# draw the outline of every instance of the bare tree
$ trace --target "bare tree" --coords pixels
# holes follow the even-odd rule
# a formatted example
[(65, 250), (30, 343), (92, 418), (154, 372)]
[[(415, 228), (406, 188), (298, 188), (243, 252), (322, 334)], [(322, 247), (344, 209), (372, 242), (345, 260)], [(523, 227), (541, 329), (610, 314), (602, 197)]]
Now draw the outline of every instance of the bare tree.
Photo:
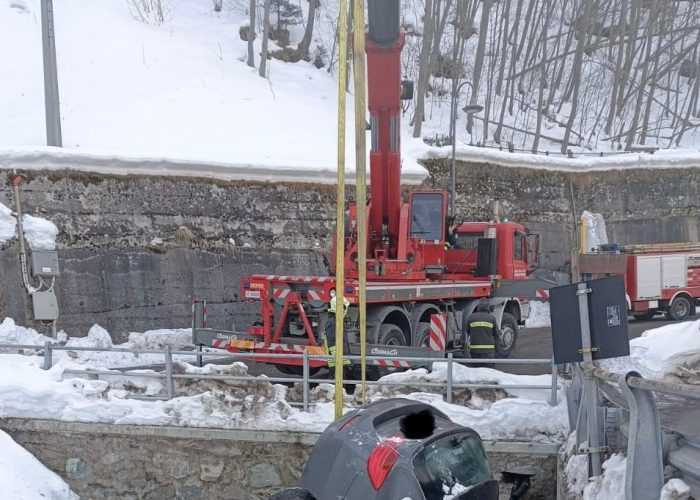
[(266, 77), (266, 66), (268, 55), (268, 44), (270, 29), (270, 0), (265, 0), (264, 3), (263, 26), (263, 31), (262, 46), (261, 59), (259, 69), (259, 75), (264, 78)]
[(316, 10), (320, 5), (320, 0), (308, 0), (309, 6), (306, 26), (304, 34), (302, 39), (298, 46), (298, 50), (301, 54), (303, 58), (306, 58), (311, 44), (314, 28), (314, 24), (316, 15)]
[(254, 48), (256, 12), (256, 0), (250, 0), (249, 11), (249, 29), (247, 35), (247, 64), (251, 67), (255, 68), (254, 59)]
[(422, 128), (422, 124), (425, 114), (425, 97), (431, 70), (430, 65), (430, 57), (434, 25), (433, 12), (433, 0), (425, 0), (425, 13), (423, 21), (423, 36), (420, 56), (418, 64), (419, 68), (419, 73), (418, 82), (416, 90), (416, 100), (414, 116), (413, 131), (413, 138), (421, 137)]

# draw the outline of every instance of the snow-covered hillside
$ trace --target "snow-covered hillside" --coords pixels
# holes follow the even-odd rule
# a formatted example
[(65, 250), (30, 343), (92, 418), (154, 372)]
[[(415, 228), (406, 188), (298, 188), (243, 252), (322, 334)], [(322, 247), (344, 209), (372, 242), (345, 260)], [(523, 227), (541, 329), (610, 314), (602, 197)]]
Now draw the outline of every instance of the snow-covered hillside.
[[(334, 47), (337, 1), (320, 2), (310, 54), (321, 54), (324, 67), (316, 68), (311, 62), (286, 63), (274, 58), (268, 61), (267, 79), (246, 64), (247, 44), (238, 32), (248, 24), (248, 0), (224, 0), (222, 12), (215, 12), (211, 0), (162, 0), (167, 7), (166, 21), (159, 26), (136, 20), (129, 0), (62, 0), (54, 2), (63, 141), (67, 150), (99, 153), (105, 158), (132, 157), (132, 163), (146, 163), (141, 159), (178, 159), (193, 172), (208, 162), (217, 163), (217, 168), (305, 169), (312, 172), (326, 171), (327, 180), (336, 168), (337, 51)], [(40, 0), (0, 0), (0, 150), (27, 151), (45, 144), (41, 39)], [(534, 157), (466, 147), (466, 143), (484, 141), (481, 112), (471, 135), (465, 131), (465, 114), (458, 113), (458, 156), (554, 168), (551, 157)], [(444, 136), (449, 130), (449, 77), (431, 76), (422, 138)], [(403, 173), (409, 175), (425, 175), (425, 170), (416, 163), (419, 158), (450, 155), (450, 146), (428, 147), (421, 138), (413, 139), (410, 125), (415, 105), (406, 102), (402, 122)], [(412, 30), (403, 53), (403, 75), (417, 81), (423, 4), (414, 0), (402, 0), (402, 23)], [(556, 113), (544, 117), (542, 149), (556, 151), (559, 145), (544, 136), (561, 138), (568, 105), (555, 95)], [(673, 163), (677, 158), (667, 156), (658, 162), (654, 155), (626, 155), (601, 161), (602, 168)], [(513, 116), (506, 113), (506, 126), (531, 130), (536, 114), (516, 107)], [(348, 96), (347, 147), (348, 171), (354, 168), (352, 90)], [(478, 37), (472, 34), (465, 43), (464, 78), (471, 79)], [(698, 164), (693, 116), (681, 145), (692, 151), (692, 164)], [(506, 127), (501, 143), (511, 142), (517, 147), (525, 146), (529, 137)], [(588, 106), (576, 126), (581, 134), (591, 120), (598, 123), (593, 106)], [(601, 97), (600, 87), (586, 79), (585, 96), (587, 102)], [(290, 47), (295, 47), (303, 35), (303, 23), (290, 26)], [(485, 65), (499, 65), (499, 50), (489, 48), (494, 41), (489, 38)], [(260, 15), (256, 21), (255, 62), (259, 64), (261, 48)], [(586, 59), (583, 77), (588, 78), (599, 62), (596, 54)], [(449, 56), (451, 36), (449, 22), (439, 51)], [(585, 168), (600, 162), (599, 158), (584, 158), (572, 168)], [(482, 83), (478, 101), (485, 103), (493, 90)], [(489, 26), (494, 27), (503, 7), (498, 2)], [(691, 95), (690, 80), (680, 78), (684, 95)], [(479, 2), (473, 2), (475, 29), (479, 28)], [(612, 146), (598, 142), (598, 131), (589, 147), (604, 149)], [(171, 165), (158, 164), (146, 171), (167, 171)], [(491, 112), (499, 108), (502, 97), (495, 97)], [(307, 2), (300, 3), (302, 22), (306, 15)], [(112, 171), (124, 168), (120, 162), (112, 161)], [(553, 38), (558, 24), (553, 23), (548, 30)], [(482, 79), (492, 78), (492, 68), (482, 74)], [(492, 147), (491, 130), (485, 142)], [(280, 49), (273, 41), (270, 50)]]
[[(171, 1), (167, 22), (158, 27), (135, 20), (126, 0), (62, 0), (54, 3), (63, 137), (65, 147), (138, 156), (190, 159), (268, 166), (301, 167), (334, 170), (336, 163), (337, 82), (331, 74), (306, 62), (286, 63), (271, 58), (267, 80), (245, 64), (246, 44), (239, 36), (239, 28), (247, 22), (244, 2), (226, 2), (221, 14), (213, 11), (211, 2), (198, 0)], [(39, 0), (0, 0), (0, 147), (45, 145), (40, 6)], [(348, 139), (348, 164), (353, 165), (352, 98), (349, 94)], [(405, 172), (424, 171), (409, 158), (403, 162)]]

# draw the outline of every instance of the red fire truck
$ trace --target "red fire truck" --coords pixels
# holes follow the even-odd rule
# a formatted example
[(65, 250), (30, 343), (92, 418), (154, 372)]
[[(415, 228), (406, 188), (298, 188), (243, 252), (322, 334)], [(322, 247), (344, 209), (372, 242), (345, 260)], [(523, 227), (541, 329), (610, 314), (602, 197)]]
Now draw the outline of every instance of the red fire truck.
[[(498, 355), (507, 357), (515, 346), (519, 327), (528, 316), (528, 302), (522, 299), (534, 296), (536, 289), (549, 286), (529, 278), (537, 263), (538, 235), (532, 235), (521, 225), (513, 222), (461, 223), (456, 230), (456, 244), (446, 250), (447, 192), (436, 190), (415, 190), (402, 200), (400, 177), (400, 99), (411, 98), (411, 86), (400, 79), (400, 56), (405, 37), (399, 26), (399, 0), (369, 0), (369, 27), (366, 37), (368, 96), (371, 132), (370, 169), (370, 200), (365, 204), (348, 203), (344, 260), (344, 294), (350, 303), (344, 330), (349, 341), (351, 354), (359, 354), (358, 295), (358, 244), (360, 238), (366, 238), (367, 258), (367, 322), (368, 354), (386, 358), (374, 364), (401, 368), (410, 364), (391, 357), (428, 356), (444, 357), (449, 350), (458, 349), (466, 318), (481, 297), (489, 298), (502, 333), (495, 344)], [(322, 354), (322, 338), (328, 317), (330, 290), (337, 288), (334, 276), (256, 275), (243, 278), (240, 297), (259, 304), (259, 320), (243, 333), (202, 328), (195, 328), (195, 343), (237, 351), (252, 351), (260, 354), (255, 360), (275, 364), (284, 372), (300, 372), (302, 360), (297, 358), (265, 358), (268, 353), (301, 353)], [(356, 221), (359, 208), (367, 211), (367, 234), (358, 234)], [(313, 360), (310, 365), (315, 369), (325, 365), (323, 361)]]
[(582, 254), (580, 260), (580, 270), (584, 279), (616, 274), (624, 276), (629, 310), (638, 319), (649, 319), (658, 313), (665, 313), (672, 320), (682, 320), (695, 314), (696, 307), (700, 301), (700, 243), (662, 243), (662, 244), (626, 245), (613, 252), (601, 252)]

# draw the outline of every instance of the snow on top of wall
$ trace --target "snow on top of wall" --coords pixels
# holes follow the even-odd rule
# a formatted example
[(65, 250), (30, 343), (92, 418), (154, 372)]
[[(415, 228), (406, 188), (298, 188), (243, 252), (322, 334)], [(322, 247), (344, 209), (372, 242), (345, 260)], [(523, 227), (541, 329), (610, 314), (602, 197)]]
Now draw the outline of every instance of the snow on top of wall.
[[(146, 401), (128, 398), (132, 394), (155, 395), (164, 392), (163, 380), (145, 377), (123, 377), (118, 375), (100, 380), (87, 380), (66, 374), (65, 369), (102, 369), (164, 362), (162, 355), (68, 351), (54, 351), (54, 367), (49, 370), (41, 370), (43, 359), (28, 350), (26, 355), (0, 353), (0, 417), (18, 417), (150, 425), (175, 425), (200, 427), (278, 429), (320, 432), (334, 420), (333, 385), (321, 384), (312, 390), (313, 399), (319, 401), (308, 414), (290, 406), (290, 389), (261, 380), (253, 382), (227, 382), (176, 380), (177, 397), (167, 401)], [(493, 400), (475, 395), (463, 405), (444, 403), (441, 395), (414, 389), (404, 392), (369, 392), (372, 399), (400, 396), (427, 402), (442, 410), (457, 422), (474, 428), (486, 439), (507, 439), (554, 443), (561, 442), (568, 431), (566, 404), (563, 400), (555, 408), (547, 405), (548, 389), (507, 391)], [(550, 377), (516, 376), (484, 368), (454, 367), (455, 382), (480, 381), (501, 384), (534, 384), (548, 386)], [(189, 342), (188, 330), (159, 330), (130, 334), (130, 340), (114, 347), (161, 348), (165, 345), (181, 345)], [(0, 325), (0, 343), (24, 343), (43, 345), (47, 338), (6, 318)], [(246, 375), (247, 367), (241, 362), (229, 366), (209, 365), (200, 368), (175, 361), (175, 373), (225, 374)], [(95, 324), (85, 338), (62, 338), (62, 344), (69, 346), (108, 346), (112, 343), (106, 331)], [(408, 382), (422, 378), (444, 382), (446, 375), (445, 363), (436, 363), (433, 373), (428, 375), (423, 369), (390, 376), (389, 380), (403, 379)], [(357, 406), (352, 397), (345, 396), (347, 411)]]
[(31, 454), (17, 443), (5, 432), (0, 431), (0, 497), (8, 499), (37, 500), (77, 500), (78, 496), (72, 492), (67, 484), (56, 474), (48, 469)]
[(12, 215), (12, 211), (0, 202), (0, 245), (1, 245), (12, 239), (16, 236), (16, 218)]

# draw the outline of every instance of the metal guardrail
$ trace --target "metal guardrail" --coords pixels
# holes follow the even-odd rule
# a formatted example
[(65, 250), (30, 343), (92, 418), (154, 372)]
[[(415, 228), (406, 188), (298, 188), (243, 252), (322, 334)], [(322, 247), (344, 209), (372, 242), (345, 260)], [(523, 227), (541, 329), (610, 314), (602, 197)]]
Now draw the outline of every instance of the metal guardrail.
[[(700, 387), (675, 382), (646, 380), (638, 372), (612, 373), (591, 363), (584, 363), (580, 366), (574, 365), (572, 384), (567, 394), (570, 428), (576, 430), (577, 451), (589, 455), (589, 476), (593, 475), (594, 456), (599, 462), (604, 453), (622, 449), (612, 436), (621, 434), (622, 426), (619, 419), (606, 418), (615, 414), (603, 405), (599, 385), (600, 381), (615, 385), (623, 396), (627, 407), (620, 408), (627, 411), (627, 468), (625, 484), (625, 498), (632, 500), (658, 500), (664, 481), (664, 464), (670, 464), (678, 470), (682, 479), (688, 484), (694, 497), (700, 497), (700, 444), (697, 440), (697, 436), (689, 437), (662, 428), (658, 406), (654, 393), (666, 394), (700, 400)], [(594, 447), (592, 443), (602, 443)]]
[[(452, 403), (454, 389), (541, 389), (550, 391), (549, 405), (553, 406), (557, 404), (558, 378), (557, 368), (552, 359), (455, 359), (450, 352), (444, 360), (437, 360), (433, 357), (420, 358), (412, 357), (391, 357), (392, 360), (407, 361), (418, 363), (447, 363), (445, 383), (417, 381), (404, 382), (386, 381), (366, 381), (366, 385), (440, 388), (444, 388), (446, 402)], [(47, 342), (43, 345), (0, 344), (0, 349), (25, 349), (43, 351), (44, 360), (43, 369), (49, 370), (53, 365), (53, 351), (118, 352), (122, 353), (163, 355), (164, 359), (164, 373), (144, 373), (145, 367), (131, 367), (127, 370), (123, 370), (118, 367), (102, 370), (65, 370), (64, 373), (73, 375), (114, 376), (158, 378), (165, 380), (165, 395), (141, 397), (141, 399), (170, 399), (176, 396), (174, 380), (182, 379), (233, 381), (264, 381), (272, 383), (302, 383), (302, 406), (304, 411), (308, 411), (310, 404), (310, 384), (326, 382), (326, 379), (311, 379), (309, 360), (319, 360), (328, 361), (335, 358), (325, 355), (311, 355), (305, 351), (301, 354), (263, 354), (266, 359), (285, 358), (293, 358), (302, 359), (302, 378), (274, 377), (249, 375), (243, 376), (195, 374), (173, 374), (173, 356), (187, 356), (197, 358), (198, 362), (207, 357), (241, 359), (261, 357), (260, 353), (246, 352), (233, 353), (227, 352), (212, 352), (184, 350), (174, 350), (167, 346), (164, 350), (146, 349), (83, 347), (73, 347)], [(494, 384), (454, 383), (454, 365), (484, 364), (482, 363), (505, 364), (538, 364), (551, 366), (551, 383), (547, 385), (523, 384)], [(366, 362), (385, 360), (386, 358), (375, 356), (366, 356)], [(361, 385), (363, 381), (355, 380), (344, 380), (345, 385)], [(352, 361), (361, 361), (361, 356), (343, 356)]]

